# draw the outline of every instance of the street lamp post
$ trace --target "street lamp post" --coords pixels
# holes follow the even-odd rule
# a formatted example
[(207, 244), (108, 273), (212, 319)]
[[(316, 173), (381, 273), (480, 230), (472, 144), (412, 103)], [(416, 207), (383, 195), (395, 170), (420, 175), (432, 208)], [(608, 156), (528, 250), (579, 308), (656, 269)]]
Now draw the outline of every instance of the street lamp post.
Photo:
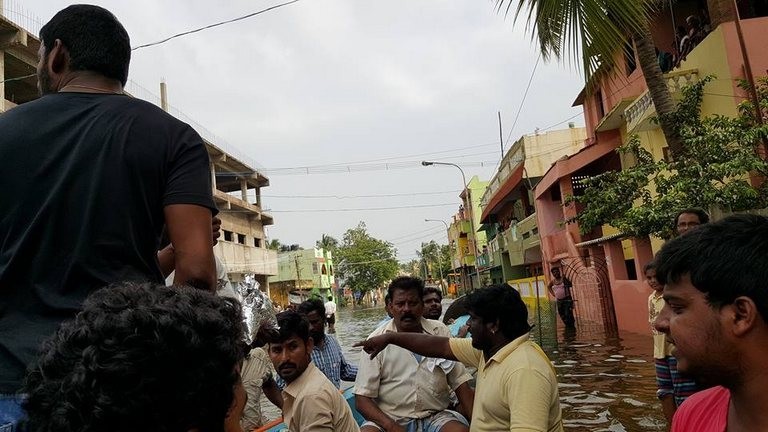
[[(465, 197), (464, 201), (465, 208), (468, 212), (470, 223), (471, 236), (470, 238), (472, 242), (472, 251), (475, 263), (475, 275), (479, 284), (480, 282), (478, 266), (478, 260), (477, 247), (476, 234), (473, 215), (473, 209), (471, 203), (470, 191), (467, 183), (465, 174), (463, 170), (459, 165), (449, 162), (427, 161), (422, 161), (420, 165), (425, 166), (439, 165), (446, 166), (452, 166), (458, 169), (461, 173), (463, 184), (463, 189)], [(472, 279), (470, 275), (470, 283)]]
[[(438, 258), (439, 262), (438, 263), (438, 267), (440, 278), (440, 286), (445, 296), (446, 292), (443, 283), (444, 278), (442, 270), (442, 255), (440, 250), (440, 246), (438, 243), (437, 248)], [(442, 220), (428, 219), (424, 219), (425, 222), (440, 222), (444, 224), (446, 229), (446, 235), (449, 228), (447, 223)]]

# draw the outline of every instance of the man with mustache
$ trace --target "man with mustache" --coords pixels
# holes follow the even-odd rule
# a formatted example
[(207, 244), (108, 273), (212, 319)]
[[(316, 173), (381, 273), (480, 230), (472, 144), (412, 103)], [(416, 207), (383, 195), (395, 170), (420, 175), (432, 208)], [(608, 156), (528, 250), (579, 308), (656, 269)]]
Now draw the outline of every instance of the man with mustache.
[(349, 406), (339, 391), (318, 368), (311, 363), (311, 353), (314, 345), (310, 335), (309, 324), (305, 317), (294, 311), (286, 311), (277, 315), (276, 319), (280, 334), (269, 343), (269, 356), (278, 374), (287, 384), (282, 393), (283, 401), (282, 406), (284, 422), (291, 432), (316, 431), (333, 431), (346, 432), (359, 430)]
[(666, 243), (656, 256), (658, 281), (664, 288), (663, 296), (666, 303), (654, 325), (658, 331), (663, 332), (674, 346), (673, 353), (677, 360), (677, 369), (696, 378), (698, 382), (714, 386), (689, 396), (676, 410), (672, 423), (672, 432), (709, 432), (768, 431), (768, 376), (765, 365), (768, 354), (768, 217), (752, 215), (735, 215), (717, 222), (703, 225)]
[[(468, 422), (464, 416), (470, 417), (474, 394), (468, 383), (471, 378), (461, 363), (420, 356), (396, 346), (389, 346), (378, 356), (372, 359), (365, 355), (361, 356), (357, 378), (355, 383), (356, 407), (367, 421), (360, 427), (363, 432), (420, 430), (434, 432), (459, 432), (468, 431)], [(424, 305), (423, 301), (424, 285), (420, 279), (404, 276), (393, 279), (388, 288), (389, 304), (388, 310), (394, 318), (374, 331), (370, 337), (390, 333), (422, 333), (439, 336), (451, 336), (448, 328), (438, 321), (423, 319)], [(449, 410), (451, 389), (455, 391), (459, 401), (462, 414)]]
[[(310, 299), (300, 304), (297, 311), (308, 320), (310, 327), (310, 332), (314, 345), (311, 354), (312, 363), (339, 389), (341, 385), (341, 380), (354, 382), (357, 375), (357, 367), (347, 362), (335, 337), (325, 334), (325, 310), (323, 302), (318, 299)], [(284, 380), (277, 378), (277, 385), (282, 389), (286, 384)]]

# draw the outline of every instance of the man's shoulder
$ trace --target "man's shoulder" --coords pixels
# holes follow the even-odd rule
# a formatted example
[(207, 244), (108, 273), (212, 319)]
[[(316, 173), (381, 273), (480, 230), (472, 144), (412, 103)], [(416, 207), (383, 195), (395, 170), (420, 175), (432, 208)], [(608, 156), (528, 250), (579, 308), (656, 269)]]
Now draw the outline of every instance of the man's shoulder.
[(730, 401), (730, 393), (728, 389), (720, 386), (716, 386), (693, 394), (684, 401), (676, 411), (673, 418), (672, 431), (677, 432), (700, 431), (718, 431), (725, 430), (727, 419), (728, 408)]

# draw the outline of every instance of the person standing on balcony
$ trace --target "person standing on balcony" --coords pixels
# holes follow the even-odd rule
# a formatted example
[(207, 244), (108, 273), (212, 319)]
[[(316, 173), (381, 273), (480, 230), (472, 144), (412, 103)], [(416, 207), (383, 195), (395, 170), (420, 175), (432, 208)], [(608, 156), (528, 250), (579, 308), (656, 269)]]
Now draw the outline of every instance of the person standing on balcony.
[(571, 291), (572, 287), (572, 283), (568, 278), (561, 274), (561, 270), (558, 266), (551, 270), (552, 278), (548, 285), (549, 292), (556, 300), (557, 309), (560, 317), (567, 329), (575, 329), (575, 318), (573, 312), (573, 300)]
[[(41, 40), (37, 73), (41, 98), (16, 107), (0, 117), (0, 184), (4, 187), (0, 199), (0, 236), (3, 240), (0, 259), (0, 400), (16, 403), (25, 398), (19, 395), (25, 370), (33, 364), (41, 340), (49, 336), (64, 321), (75, 317), (89, 293), (113, 283), (126, 281), (163, 283), (157, 248), (162, 229), (166, 225), (173, 250), (175, 282), (213, 291), (216, 279), (211, 238), (212, 217), (217, 211), (212, 195), (209, 158), (202, 138), (190, 127), (150, 103), (124, 95), (123, 88), (127, 81), (131, 51), (128, 33), (111, 12), (93, 5), (72, 5), (58, 12), (40, 31)], [(10, 421), (0, 420), (0, 430), (11, 429), (18, 418), (15, 414)]]

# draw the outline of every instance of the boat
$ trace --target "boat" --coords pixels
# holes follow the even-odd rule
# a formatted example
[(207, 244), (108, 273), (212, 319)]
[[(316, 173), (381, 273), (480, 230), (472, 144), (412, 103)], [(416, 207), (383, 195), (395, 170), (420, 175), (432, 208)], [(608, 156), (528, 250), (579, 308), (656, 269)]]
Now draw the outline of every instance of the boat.
[[(361, 414), (356, 409), (355, 400), (355, 396), (353, 392), (354, 387), (352, 386), (342, 391), (342, 394), (349, 405), (352, 411), (353, 416), (358, 425), (362, 425), (365, 420)], [(283, 418), (279, 418), (253, 431), (254, 432), (284, 432), (289, 430), (283, 422)]]

